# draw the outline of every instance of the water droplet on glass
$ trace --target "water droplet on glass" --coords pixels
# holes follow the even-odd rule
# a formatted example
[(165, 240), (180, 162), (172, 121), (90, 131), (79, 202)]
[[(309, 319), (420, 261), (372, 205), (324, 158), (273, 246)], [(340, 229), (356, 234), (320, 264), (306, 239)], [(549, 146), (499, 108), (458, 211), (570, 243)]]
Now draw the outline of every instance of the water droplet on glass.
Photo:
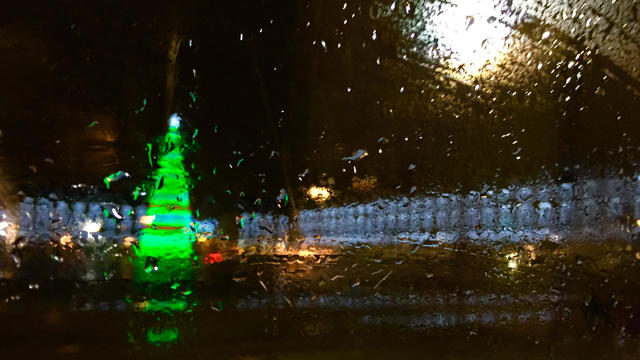
[(465, 30), (469, 31), (470, 26), (472, 26), (475, 21), (474, 17), (472, 16), (466, 16), (465, 21)]
[(147, 273), (155, 272), (159, 269), (158, 264), (158, 259), (150, 256), (146, 258), (144, 271)]

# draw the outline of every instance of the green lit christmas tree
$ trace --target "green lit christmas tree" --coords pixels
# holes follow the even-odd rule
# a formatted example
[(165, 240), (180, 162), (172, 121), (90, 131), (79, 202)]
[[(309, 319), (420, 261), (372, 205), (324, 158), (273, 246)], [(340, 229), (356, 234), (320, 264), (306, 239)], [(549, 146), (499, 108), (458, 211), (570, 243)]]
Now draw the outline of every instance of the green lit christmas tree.
[(189, 193), (190, 185), (189, 177), (184, 165), (184, 153), (188, 147), (180, 129), (182, 120), (176, 113), (169, 118), (169, 128), (160, 144), (157, 165), (151, 176), (153, 184), (148, 191), (148, 211), (141, 219), (141, 223), (145, 226), (140, 233), (134, 262), (133, 277), (142, 295), (138, 303), (142, 305), (140, 309), (144, 315), (140, 321), (146, 325), (141, 329), (134, 329), (129, 335), (130, 342), (135, 342), (135, 334), (142, 330), (147, 342), (155, 346), (163, 346), (178, 342), (181, 337), (182, 322), (189, 321), (185, 316), (195, 304), (188, 299), (191, 293), (191, 284), (196, 275), (194, 267), (196, 260), (193, 247), (195, 237), (192, 227), (193, 220), (190, 205)]
[(136, 250), (136, 261), (134, 265), (134, 280), (153, 283), (193, 279), (194, 274), (192, 262), (194, 254), (193, 245), (195, 238), (192, 228), (193, 220), (190, 206), (189, 191), (190, 186), (189, 175), (184, 165), (184, 156), (187, 146), (184, 136), (180, 130), (181, 124), (181, 118), (176, 114), (172, 114), (169, 120), (169, 127), (160, 145), (156, 169), (152, 172), (153, 185), (148, 192), (148, 210), (146, 215), (142, 217), (141, 221), (145, 227), (141, 232), (139, 238), (139, 246)]

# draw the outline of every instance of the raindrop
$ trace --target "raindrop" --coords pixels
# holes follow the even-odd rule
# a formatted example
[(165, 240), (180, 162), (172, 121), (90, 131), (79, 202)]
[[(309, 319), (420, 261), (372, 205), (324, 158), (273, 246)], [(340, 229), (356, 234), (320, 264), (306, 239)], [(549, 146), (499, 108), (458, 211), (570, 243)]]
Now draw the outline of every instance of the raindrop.
[(149, 273), (157, 271), (159, 267), (158, 266), (158, 259), (150, 256), (146, 258), (144, 272)]
[(351, 156), (347, 157), (343, 157), (342, 160), (349, 161), (355, 161), (360, 160), (365, 157), (368, 156), (368, 152), (366, 150), (362, 149), (359, 149), (354, 152), (353, 152)]
[(475, 21), (474, 17), (472, 16), (467, 16), (465, 20), (465, 30), (467, 30), (468, 31), (470, 27)]

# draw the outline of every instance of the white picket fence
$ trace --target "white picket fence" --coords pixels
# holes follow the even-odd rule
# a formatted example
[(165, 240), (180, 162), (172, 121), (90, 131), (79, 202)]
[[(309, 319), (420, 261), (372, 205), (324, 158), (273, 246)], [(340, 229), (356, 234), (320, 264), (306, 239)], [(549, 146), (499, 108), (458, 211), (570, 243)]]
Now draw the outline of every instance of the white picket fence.
[[(403, 197), (392, 199), (379, 199), (372, 202), (300, 211), (295, 223), (307, 243), (374, 243), (433, 240), (449, 242), (462, 238), (495, 241), (519, 241), (547, 239), (556, 240), (571, 238), (602, 239), (613, 237), (626, 239), (638, 232), (638, 220), (640, 216), (640, 179), (636, 177), (595, 179), (563, 184), (524, 186), (484, 192), (471, 192), (465, 195), (453, 194), (437, 194), (430, 196)], [(290, 222), (289, 217), (272, 214), (245, 214), (240, 239), (250, 242), (265, 238), (286, 238)]]
[[(640, 176), (621, 178), (605, 178), (550, 185), (533, 185), (464, 194), (435, 194), (428, 196), (401, 197), (341, 206), (300, 211), (295, 220), (284, 215), (268, 213), (244, 214), (238, 239), (245, 244), (264, 239), (288, 239), (291, 228), (296, 228), (308, 243), (368, 243), (426, 240), (453, 241), (462, 237), (470, 239), (521, 241), (529, 239), (602, 238), (612, 237), (627, 238), (637, 233), (640, 216)], [(46, 241), (55, 234), (69, 233), (75, 238), (95, 237), (120, 239), (134, 234), (141, 229), (140, 218), (146, 214), (146, 206), (133, 207), (127, 204), (74, 202), (70, 205), (65, 201), (26, 198), (20, 205), (19, 226), (19, 236), (25, 236), (36, 241)], [(212, 232), (216, 230), (216, 220), (199, 221), (201, 232)], [(0, 222), (7, 218), (7, 214), (0, 210)]]

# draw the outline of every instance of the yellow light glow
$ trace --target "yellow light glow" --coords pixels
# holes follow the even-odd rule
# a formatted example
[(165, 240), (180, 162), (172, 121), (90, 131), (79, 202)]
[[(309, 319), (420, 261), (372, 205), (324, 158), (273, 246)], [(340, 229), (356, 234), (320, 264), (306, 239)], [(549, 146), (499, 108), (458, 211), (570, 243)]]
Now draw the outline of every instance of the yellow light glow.
[(304, 257), (310, 257), (316, 255), (316, 253), (312, 251), (308, 250), (300, 250), (297, 255)]
[(514, 252), (507, 255), (506, 257), (508, 260), (508, 267), (511, 269), (515, 269), (517, 266), (518, 265), (517, 260), (517, 256), (518, 254)]
[(285, 252), (287, 248), (284, 242), (282, 241), (277, 244), (276, 245), (274, 249), (276, 253), (280, 254)]
[(129, 247), (137, 242), (137, 238), (130, 236), (125, 236), (123, 240), (123, 244), (125, 247)]
[(100, 222), (88, 220), (82, 224), (81, 229), (81, 230), (85, 232), (92, 233), (99, 232), (102, 226)]
[(536, 255), (534, 246), (530, 244), (524, 246), (525, 250), (526, 250), (529, 252), (529, 256), (531, 260), (535, 260), (536, 259)]
[(427, 36), (435, 35), (439, 42), (439, 47), (445, 48), (446, 64), (451, 70), (451, 75), (461, 80), (469, 80), (479, 76), (485, 71), (491, 71), (504, 55), (507, 47), (507, 40), (512, 29), (502, 21), (504, 16), (496, 6), (494, 0), (459, 0), (442, 4), (441, 10), (434, 16), (431, 30)]
[(72, 238), (71, 235), (67, 234), (66, 234), (59, 239), (59, 241), (62, 246), (71, 247), (73, 246)]
[(318, 255), (329, 255), (334, 252), (330, 249), (318, 249), (311, 247), (310, 248), (300, 249), (275, 249), (276, 254), (281, 255), (293, 256), (308, 257), (312, 257)]
[(325, 201), (331, 196), (331, 192), (329, 188), (316, 186), (312, 186), (308, 189), (307, 194), (312, 200), (319, 201)]
[(155, 219), (155, 215), (145, 215), (140, 217), (139, 223), (141, 224), (150, 226), (154, 221)]
[(19, 226), (7, 220), (2, 220), (4, 221), (0, 221), (0, 236), (4, 238), (5, 244), (14, 244), (18, 234)]
[(637, 220), (636, 221), (636, 225), (640, 227), (640, 219), (639, 219)]

